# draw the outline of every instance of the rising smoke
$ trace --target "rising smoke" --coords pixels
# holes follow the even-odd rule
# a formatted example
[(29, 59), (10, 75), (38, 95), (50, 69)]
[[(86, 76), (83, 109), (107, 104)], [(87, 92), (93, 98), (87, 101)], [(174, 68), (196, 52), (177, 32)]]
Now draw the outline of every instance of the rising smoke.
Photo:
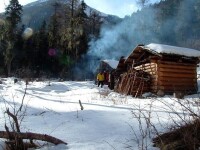
[[(83, 68), (91, 69), (90, 72), (95, 72), (99, 64), (100, 60), (110, 59), (119, 60), (121, 56), (128, 56), (132, 51), (138, 44), (146, 44), (143, 42), (149, 42), (156, 39), (154, 34), (155, 33), (150, 30), (150, 28), (146, 27), (146, 23), (149, 27), (153, 24), (153, 20), (155, 12), (154, 13), (153, 9), (149, 9), (144, 12), (147, 14), (142, 14), (138, 13), (137, 15), (127, 16), (127, 17), (123, 19), (123, 21), (118, 24), (114, 26), (103, 26), (100, 33), (100, 38), (96, 40), (91, 40), (89, 44), (89, 50), (87, 54), (87, 55), (83, 57), (88, 59), (88, 66)], [(151, 14), (151, 17), (149, 17), (149, 14)]]
[[(132, 51), (138, 44), (144, 44), (155, 43), (166, 44), (177, 45), (178, 43), (174, 38), (176, 33), (182, 26), (184, 20), (177, 19), (189, 14), (190, 13), (185, 11), (183, 14), (184, 9), (183, 8), (187, 6), (192, 4), (196, 0), (180, 0), (180, 4), (176, 10), (176, 15), (173, 14), (170, 18), (161, 18), (164, 16), (158, 16), (162, 10), (156, 9), (153, 7), (146, 7), (130, 16), (125, 17), (122, 22), (114, 26), (103, 26), (100, 33), (100, 38), (96, 40), (91, 40), (89, 44), (89, 49), (88, 53), (84, 57), (86, 66), (83, 67), (85, 72), (95, 72), (99, 64), (100, 60), (109, 59), (113, 59), (118, 60), (122, 56), (128, 56)], [(162, 23), (159, 19), (164, 20)], [(181, 26), (177, 26), (178, 23)]]

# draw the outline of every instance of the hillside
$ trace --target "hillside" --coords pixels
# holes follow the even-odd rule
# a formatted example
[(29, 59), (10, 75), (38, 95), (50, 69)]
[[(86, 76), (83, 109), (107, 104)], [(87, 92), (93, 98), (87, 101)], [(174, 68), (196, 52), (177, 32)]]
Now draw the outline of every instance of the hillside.
[[(30, 3), (24, 6), (23, 7), (22, 25), (23, 24), (26, 26), (32, 27), (37, 29), (37, 28), (41, 27), (43, 21), (49, 22), (51, 16), (54, 14), (55, 10), (55, 3), (59, 4), (58, 5), (58, 7), (56, 8), (62, 18), (66, 12), (70, 10), (69, 9), (66, 5), (67, 3), (67, 1), (63, 0), (38, 0), (38, 1)], [(121, 22), (121, 20), (119, 17), (107, 14), (105, 14), (88, 6), (87, 5), (86, 14), (89, 16), (91, 12), (95, 12), (101, 16), (104, 23), (111, 24), (115, 24)]]

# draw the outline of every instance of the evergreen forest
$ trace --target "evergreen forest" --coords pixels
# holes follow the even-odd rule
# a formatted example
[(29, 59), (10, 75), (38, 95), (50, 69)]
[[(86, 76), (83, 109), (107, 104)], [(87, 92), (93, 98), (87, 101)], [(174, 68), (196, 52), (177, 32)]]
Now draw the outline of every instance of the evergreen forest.
[[(40, 9), (36, 10), (37, 14), (34, 18), (39, 20), (30, 19), (25, 21), (27, 14), (33, 14), (33, 10), (24, 12), (23, 6), (19, 4), (18, 0), (10, 0), (10, 4), (5, 8), (5, 13), (1, 14), (0, 25), (0, 76), (12, 76), (38, 78), (43, 76), (74, 80), (83, 79), (92, 79), (95, 72), (95, 67), (99, 60), (104, 59), (114, 59), (118, 60), (122, 55), (125, 56), (129, 54), (133, 48), (139, 44), (158, 43), (166, 44), (176, 46), (192, 48), (200, 50), (200, 1), (196, 0), (162, 0), (158, 3), (148, 5), (144, 5), (137, 12), (133, 12), (131, 16), (127, 16), (124, 18), (119, 18), (111, 15), (105, 16), (96, 11), (86, 12), (88, 7), (84, 0), (68, 0), (64, 3), (57, 1), (51, 1), (51, 8), (40, 14)], [(50, 15), (47, 17), (48, 10)]]

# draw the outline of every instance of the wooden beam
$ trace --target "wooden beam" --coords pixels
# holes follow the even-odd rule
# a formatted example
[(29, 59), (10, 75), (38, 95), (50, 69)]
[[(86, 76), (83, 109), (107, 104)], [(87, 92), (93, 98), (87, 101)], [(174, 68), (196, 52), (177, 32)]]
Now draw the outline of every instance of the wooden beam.
[(197, 79), (190, 78), (192, 79), (188, 78), (183, 78), (185, 79), (181, 78), (182, 79), (178, 78), (169, 78), (161, 77), (158, 82), (158, 80), (157, 78), (152, 78), (152, 82), (157, 82), (159, 83), (160, 82), (164, 82), (179, 83), (191, 83), (189, 82), (193, 83), (197, 83)]
[(197, 88), (193, 86), (192, 87), (184, 86), (177, 87), (167, 86), (152, 86), (151, 89), (154, 90), (158, 90), (169, 91), (167, 92), (171, 91), (172, 92), (181, 90), (179, 91), (197, 91)]
[(191, 68), (193, 69), (184, 69), (170, 68), (159, 68), (159, 71), (162, 72), (167, 72), (171, 73), (169, 72), (180, 73), (192, 74), (196, 74), (196, 69)]
[(176, 62), (168, 61), (160, 61), (159, 59), (158, 64), (171, 65), (185, 66), (193, 66), (197, 67), (197, 64), (183, 63)]
[(196, 87), (197, 83), (193, 82), (183, 82), (185, 83), (181, 82), (183, 83), (179, 82), (174, 83), (176, 82), (167, 82), (159, 81), (158, 84), (160, 86), (173, 86), (171, 87), (176, 86), (190, 86), (188, 87), (193, 86), (195, 85)]
[(177, 79), (182, 78), (192, 78), (192, 79), (196, 78), (196, 74), (190, 74), (176, 73), (162, 72), (160, 72), (158, 73), (159, 77), (176, 77)]
[(190, 70), (193, 69), (193, 70), (197, 68), (197, 66), (195, 65), (190, 65), (186, 66), (188, 65), (173, 64), (158, 64), (158, 67), (161, 68), (172, 68), (177, 69), (175, 68), (180, 69)]
[(177, 80), (185, 82), (186, 81), (197, 81), (197, 77), (192, 77), (182, 78), (174, 76), (170, 77), (164, 77), (163, 76), (159, 77), (159, 80), (162, 81), (172, 81), (176, 82)]

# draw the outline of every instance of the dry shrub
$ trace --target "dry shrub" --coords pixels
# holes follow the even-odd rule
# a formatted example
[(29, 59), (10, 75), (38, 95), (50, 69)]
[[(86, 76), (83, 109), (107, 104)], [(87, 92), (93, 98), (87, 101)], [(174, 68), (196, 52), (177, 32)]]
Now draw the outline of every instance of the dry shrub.
[(196, 119), (192, 122), (186, 124), (178, 128), (174, 129), (173, 130), (162, 134), (152, 139), (155, 147), (159, 147), (162, 150), (195, 150), (199, 148), (200, 146), (200, 118)]

